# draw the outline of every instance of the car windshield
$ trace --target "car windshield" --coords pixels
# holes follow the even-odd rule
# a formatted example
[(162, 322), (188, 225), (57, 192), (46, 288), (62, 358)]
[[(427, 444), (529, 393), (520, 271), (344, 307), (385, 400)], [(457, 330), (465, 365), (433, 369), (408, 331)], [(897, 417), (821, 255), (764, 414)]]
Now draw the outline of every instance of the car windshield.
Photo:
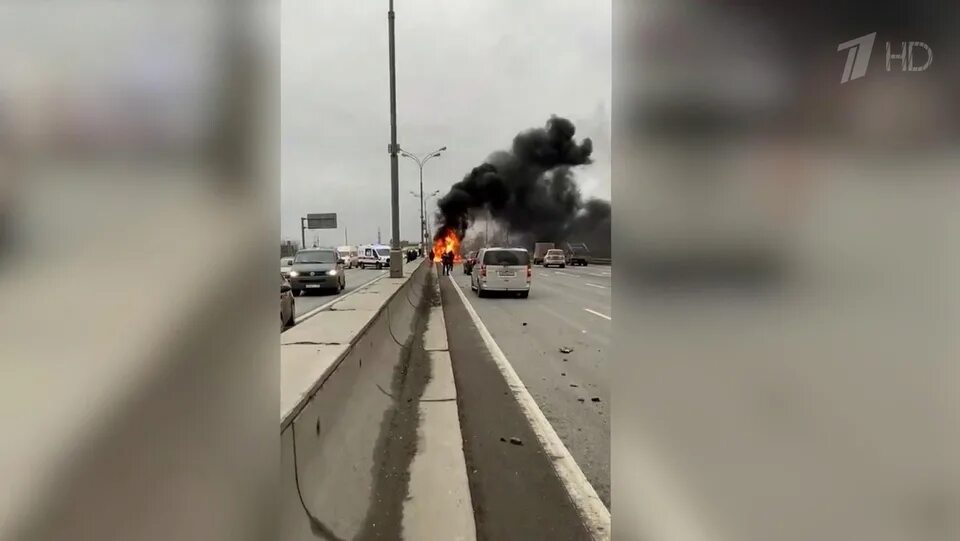
[(322, 251), (310, 251), (298, 253), (295, 259), (295, 263), (311, 263), (332, 264), (337, 262), (337, 255), (331, 250), (324, 250)]
[(339, 250), (338, 253), (340, 257), (349, 257), (350, 253), (349, 250)]
[(376, 251), (380, 256), (389, 256), (389, 249), (385, 248), (377, 248)]
[(526, 251), (512, 250), (492, 250), (484, 253), (483, 264), (488, 265), (508, 265), (513, 266), (528, 265), (528, 255)]
[(546, 255), (551, 256), (558, 256), (563, 255), (563, 254), (562, 250), (553, 249), (546, 251)]

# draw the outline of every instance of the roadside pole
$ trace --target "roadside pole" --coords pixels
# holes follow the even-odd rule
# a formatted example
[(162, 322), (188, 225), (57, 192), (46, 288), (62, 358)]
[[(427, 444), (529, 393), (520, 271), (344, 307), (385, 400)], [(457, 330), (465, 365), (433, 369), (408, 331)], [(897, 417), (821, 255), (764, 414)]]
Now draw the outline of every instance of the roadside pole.
[(391, 195), (392, 217), (392, 234), (390, 254), (390, 278), (399, 278), (403, 277), (403, 265), (400, 246), (399, 197), (398, 164), (398, 152), (396, 118), (396, 91), (394, 22), (395, 16), (393, 8), (393, 0), (389, 0), (388, 16), (389, 50), (390, 111), (391, 131), (390, 158), (391, 164)]

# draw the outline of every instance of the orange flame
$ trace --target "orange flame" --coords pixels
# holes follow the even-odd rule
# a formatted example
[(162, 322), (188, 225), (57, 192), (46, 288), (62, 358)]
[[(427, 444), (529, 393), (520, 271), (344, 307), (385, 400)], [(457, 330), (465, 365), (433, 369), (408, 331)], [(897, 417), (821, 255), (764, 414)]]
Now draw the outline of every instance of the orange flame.
[(434, 241), (433, 252), (433, 258), (435, 262), (440, 262), (443, 254), (449, 251), (453, 251), (455, 262), (461, 262), (460, 247), (460, 240), (456, 234), (452, 229), (445, 229), (442, 235), (436, 237)]

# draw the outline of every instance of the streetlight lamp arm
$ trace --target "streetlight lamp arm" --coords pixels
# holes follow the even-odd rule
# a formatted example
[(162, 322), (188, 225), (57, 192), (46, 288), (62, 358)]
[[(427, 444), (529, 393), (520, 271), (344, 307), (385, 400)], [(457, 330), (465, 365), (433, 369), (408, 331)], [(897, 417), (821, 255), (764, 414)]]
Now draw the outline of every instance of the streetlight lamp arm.
[[(425, 196), (423, 188), (423, 168), (425, 164), (429, 159), (440, 156), (442, 152), (446, 150), (446, 145), (425, 155), (421, 158), (404, 150), (398, 146), (397, 149), (399, 154), (415, 161), (419, 167), (420, 179), (420, 192), (417, 194), (411, 191), (411, 194), (420, 198), (421, 224), (423, 238), (422, 239), (423, 245), (425, 250), (428, 243), (425, 218)], [(433, 197), (439, 194), (438, 190), (428, 197)]]
[(435, 157), (439, 157), (443, 151), (445, 151), (447, 147), (444, 146), (423, 156), (424, 157), (419, 157), (401, 148), (399, 150), (400, 154), (416, 161), (421, 167), (431, 158)]
[(414, 155), (407, 152), (401, 149), (400, 148), (399, 153), (403, 156), (409, 158), (413, 160), (417, 163), (419, 167), (422, 167), (422, 162), (419, 158)]

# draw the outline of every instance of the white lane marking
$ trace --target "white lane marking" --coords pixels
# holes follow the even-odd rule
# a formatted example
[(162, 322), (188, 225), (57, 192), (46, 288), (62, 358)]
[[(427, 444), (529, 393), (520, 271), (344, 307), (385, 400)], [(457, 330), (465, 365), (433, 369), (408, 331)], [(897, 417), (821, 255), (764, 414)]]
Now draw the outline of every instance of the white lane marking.
[(590, 283), (585, 283), (585, 285), (597, 288), (606, 289), (608, 289), (608, 286), (606, 286)]
[(601, 277), (609, 277), (610, 275), (611, 274), (595, 273), (591, 273), (587, 272), (589, 273), (584, 273), (592, 276)]
[(376, 281), (382, 278), (389, 273), (385, 271), (379, 275), (370, 280), (346, 294), (336, 296), (334, 299), (320, 306), (315, 308), (300, 316), (295, 318), (295, 323), (299, 323), (311, 317), (317, 313), (326, 309), (335, 303), (340, 301), (356, 293)]
[(609, 316), (590, 309), (588, 308), (584, 308), (584, 310), (595, 315), (603, 318), (607, 320), (611, 320), (613, 319)]
[(467, 297), (460, 287), (455, 288), (491, 355), (545, 451), (558, 477), (567, 491), (591, 537), (597, 540), (609, 540), (611, 535), (610, 530), (611, 521), (610, 513), (537, 404), (473, 308)]
[(562, 275), (575, 277), (578, 275), (560, 271), (554, 271), (554, 274), (558, 275)]

